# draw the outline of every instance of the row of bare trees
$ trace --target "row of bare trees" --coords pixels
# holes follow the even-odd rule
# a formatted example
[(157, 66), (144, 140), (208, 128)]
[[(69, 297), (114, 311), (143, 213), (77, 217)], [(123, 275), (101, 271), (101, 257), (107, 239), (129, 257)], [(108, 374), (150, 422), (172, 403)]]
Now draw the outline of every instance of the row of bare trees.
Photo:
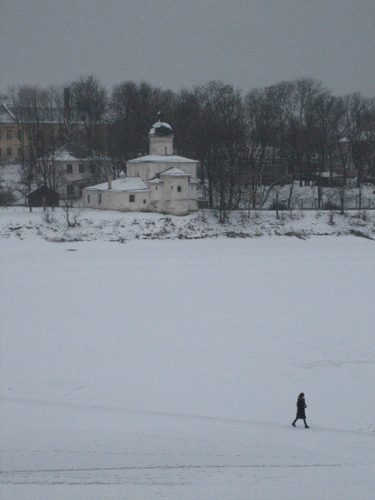
[[(288, 82), (284, 82), (262, 89), (254, 89), (244, 96), (230, 86), (219, 82), (212, 82), (189, 91), (180, 92), (176, 97), (173, 117), (177, 138), (177, 145), (182, 153), (194, 155), (201, 163), (201, 179), (207, 182), (210, 206), (219, 208), (221, 221), (225, 219), (230, 211), (245, 203), (255, 208), (265, 204), (271, 192), (283, 184), (289, 185), (288, 208), (292, 202), (295, 181), (316, 181), (318, 194), (317, 207), (323, 207), (323, 175), (339, 176), (339, 182), (345, 185), (348, 178), (355, 176), (359, 189), (365, 180), (375, 180), (375, 99), (366, 98), (357, 93), (342, 97), (336, 97), (320, 82), (313, 79), (299, 79)], [(189, 109), (189, 124), (185, 121), (186, 109)]]
[[(8, 102), (19, 122), (25, 151), (25, 180), (31, 184), (36, 171), (48, 186), (55, 188), (58, 183), (58, 174), (51, 161), (42, 162), (66, 143), (77, 154), (92, 158), (93, 181), (101, 181), (108, 173), (108, 164), (115, 175), (129, 159), (148, 152), (148, 130), (160, 115), (173, 126), (177, 153), (200, 160), (200, 179), (207, 192), (208, 206), (219, 208), (221, 220), (225, 220), (229, 212), (244, 203), (254, 207), (263, 205), (274, 187), (284, 183), (290, 186), (289, 202), (292, 198), (294, 182), (314, 179), (328, 173), (332, 175), (339, 173), (344, 182), (355, 173), (358, 188), (368, 177), (375, 178), (375, 100), (356, 93), (343, 97), (336, 97), (319, 81), (308, 79), (281, 82), (263, 89), (254, 89), (245, 95), (231, 86), (218, 81), (175, 92), (154, 87), (147, 83), (125, 82), (115, 86), (110, 94), (93, 76), (79, 78), (69, 86), (69, 93), (64, 88), (23, 86), (9, 89)], [(318, 207), (323, 203), (323, 183), (318, 183)]]
[(78, 156), (91, 158), (93, 175), (95, 180), (99, 181), (102, 177), (101, 166), (94, 168), (98, 164), (103, 163), (107, 151), (105, 118), (108, 108), (107, 92), (92, 75), (86, 78), (81, 78), (71, 84), (69, 88), (51, 86), (44, 88), (37, 86), (24, 85), (17, 87), (10, 87), (4, 100), (15, 117), (19, 136), (23, 177), (23, 182), (29, 191), (37, 179), (52, 189), (57, 189), (60, 184), (62, 172), (55, 162), (56, 155), (63, 146), (67, 146), (70, 151)]

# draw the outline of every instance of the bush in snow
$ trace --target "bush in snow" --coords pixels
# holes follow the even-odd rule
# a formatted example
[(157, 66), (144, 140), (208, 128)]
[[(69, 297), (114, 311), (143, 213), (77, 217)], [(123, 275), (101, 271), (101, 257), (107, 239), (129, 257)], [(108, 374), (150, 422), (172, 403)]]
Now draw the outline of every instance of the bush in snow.
[(16, 198), (10, 188), (4, 188), (4, 187), (0, 185), (0, 206), (9, 206), (15, 203), (16, 202)]

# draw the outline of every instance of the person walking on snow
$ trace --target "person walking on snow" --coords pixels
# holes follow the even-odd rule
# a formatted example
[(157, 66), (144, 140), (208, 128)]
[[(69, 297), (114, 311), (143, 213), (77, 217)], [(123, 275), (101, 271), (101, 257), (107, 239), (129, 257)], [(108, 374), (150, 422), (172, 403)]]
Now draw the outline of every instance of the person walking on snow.
[(300, 419), (303, 419), (305, 426), (305, 428), (309, 428), (309, 427), (306, 422), (305, 408), (307, 408), (307, 406), (305, 402), (305, 398), (304, 393), (302, 393), (298, 396), (297, 403), (297, 412), (296, 417), (292, 424), (295, 428), (296, 426), (296, 421)]

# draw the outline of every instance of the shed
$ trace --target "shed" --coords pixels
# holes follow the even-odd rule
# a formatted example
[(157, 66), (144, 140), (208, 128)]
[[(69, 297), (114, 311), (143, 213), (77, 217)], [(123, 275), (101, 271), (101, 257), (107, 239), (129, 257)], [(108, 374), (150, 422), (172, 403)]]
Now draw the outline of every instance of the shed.
[(59, 206), (60, 195), (55, 191), (45, 185), (41, 185), (32, 191), (26, 196), (28, 199), (28, 205), (31, 207), (44, 207), (48, 206), (51, 207), (55, 207)]

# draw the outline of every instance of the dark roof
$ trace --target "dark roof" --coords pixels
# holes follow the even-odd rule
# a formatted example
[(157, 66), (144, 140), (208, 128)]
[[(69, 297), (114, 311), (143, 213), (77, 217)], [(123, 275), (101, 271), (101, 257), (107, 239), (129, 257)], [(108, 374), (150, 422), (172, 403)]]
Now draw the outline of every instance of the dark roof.
[(57, 192), (43, 184), (34, 189), (28, 194), (25, 196), (28, 197), (40, 191), (43, 192), (48, 192), (56, 194), (57, 196), (61, 196)]

